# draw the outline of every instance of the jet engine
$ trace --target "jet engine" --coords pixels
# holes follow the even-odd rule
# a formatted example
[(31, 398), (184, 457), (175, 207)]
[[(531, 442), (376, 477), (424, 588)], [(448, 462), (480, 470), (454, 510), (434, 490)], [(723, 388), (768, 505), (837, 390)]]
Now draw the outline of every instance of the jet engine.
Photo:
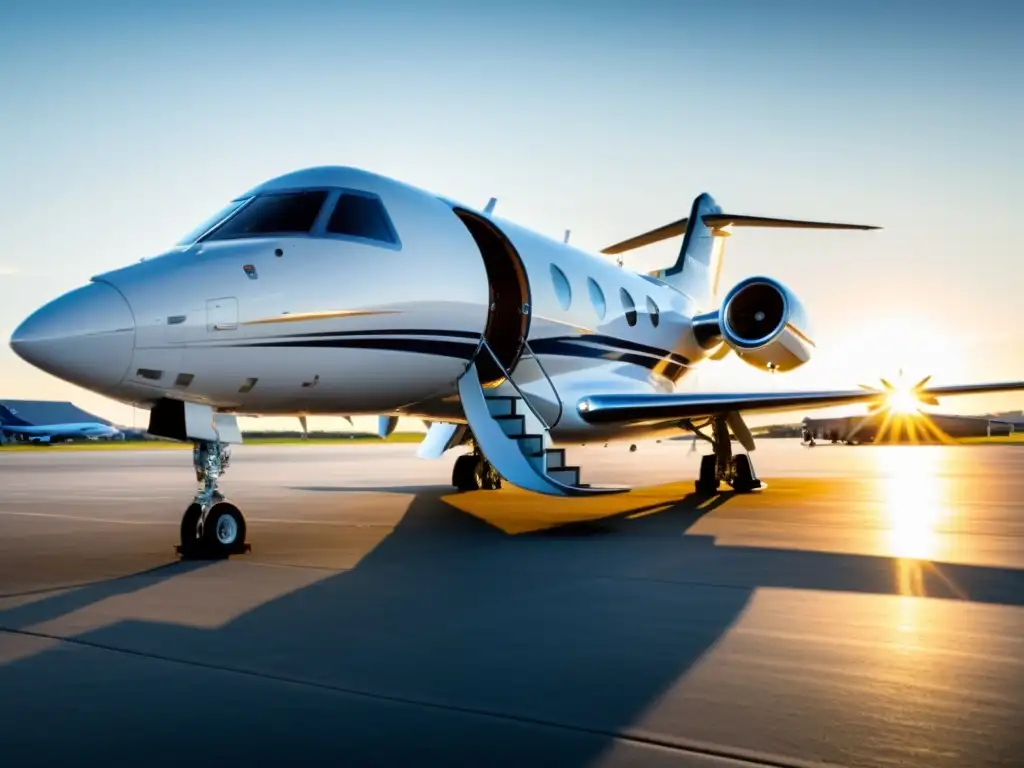
[(795, 295), (777, 281), (766, 277), (752, 277), (742, 281), (729, 291), (724, 300), (719, 316), (721, 337), (744, 361), (755, 367), (776, 371), (790, 371), (809, 361), (814, 346), (805, 309)]

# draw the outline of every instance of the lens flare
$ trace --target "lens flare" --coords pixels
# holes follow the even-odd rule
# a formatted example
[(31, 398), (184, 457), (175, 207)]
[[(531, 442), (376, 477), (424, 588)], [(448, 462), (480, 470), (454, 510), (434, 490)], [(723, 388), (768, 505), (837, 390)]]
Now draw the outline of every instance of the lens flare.
[(895, 414), (908, 415), (917, 413), (919, 409), (919, 401), (909, 387), (899, 387), (888, 395), (886, 406)]

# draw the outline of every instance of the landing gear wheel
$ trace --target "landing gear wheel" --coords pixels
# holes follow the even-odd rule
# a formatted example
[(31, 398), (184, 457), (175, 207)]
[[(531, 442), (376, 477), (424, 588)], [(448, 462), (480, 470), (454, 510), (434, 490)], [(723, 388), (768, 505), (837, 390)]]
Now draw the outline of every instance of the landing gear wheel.
[(719, 481), (717, 477), (716, 464), (716, 459), (715, 455), (704, 455), (701, 460), (699, 477), (695, 484), (697, 493), (708, 494), (712, 494), (717, 492), (719, 487)]
[(501, 478), (491, 463), (481, 457), (474, 466), (473, 471), (474, 484), (477, 489), (484, 490), (497, 490), (501, 488)]
[(502, 480), (495, 468), (483, 456), (472, 454), (466, 454), (459, 457), (453, 466), (452, 485), (461, 491), (484, 490), (496, 490), (501, 488)]
[(193, 503), (187, 509), (182, 518), (180, 526), (180, 542), (179, 552), (185, 557), (190, 557), (198, 554), (200, 547), (200, 540), (198, 536), (198, 525), (202, 515), (200, 504)]
[(743, 493), (762, 489), (765, 485), (755, 476), (752, 464), (748, 455), (744, 454), (739, 454), (733, 458), (732, 463), (730, 484), (735, 491)]
[(466, 491), (475, 490), (477, 487), (475, 483), (474, 471), (477, 459), (471, 454), (465, 454), (457, 458), (453, 466), (452, 479), (452, 485), (460, 491)]
[(245, 539), (246, 533), (246, 523), (244, 517), (239, 509), (229, 502), (219, 502), (212, 507), (207, 515), (203, 530), (202, 540), (203, 548), (210, 557), (226, 557), (232, 554), (239, 554), (246, 551)]

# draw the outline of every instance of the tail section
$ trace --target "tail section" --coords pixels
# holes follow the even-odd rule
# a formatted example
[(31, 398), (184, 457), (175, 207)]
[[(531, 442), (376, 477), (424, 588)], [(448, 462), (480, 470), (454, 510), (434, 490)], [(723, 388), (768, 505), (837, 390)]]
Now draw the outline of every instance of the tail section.
[(666, 269), (660, 270), (652, 276), (671, 285), (693, 299), (699, 309), (704, 310), (711, 309), (717, 297), (719, 277), (727, 232), (713, 229), (705, 223), (704, 218), (721, 214), (721, 209), (710, 195), (703, 193), (694, 200), (688, 220), (679, 254), (674, 265)]
[(730, 234), (729, 227), (796, 228), (848, 230), (867, 230), (880, 229), (876, 226), (781, 219), (754, 216), (725, 214), (709, 194), (703, 192), (693, 202), (689, 216), (601, 250), (605, 254), (617, 254), (632, 250), (683, 234), (682, 245), (677, 260), (672, 266), (653, 272), (651, 276), (668, 284), (690, 297), (701, 311), (715, 308), (725, 240)]
[(2, 404), (0, 404), (0, 426), (20, 427), (25, 426), (29, 426), (29, 423), (15, 415), (9, 408)]

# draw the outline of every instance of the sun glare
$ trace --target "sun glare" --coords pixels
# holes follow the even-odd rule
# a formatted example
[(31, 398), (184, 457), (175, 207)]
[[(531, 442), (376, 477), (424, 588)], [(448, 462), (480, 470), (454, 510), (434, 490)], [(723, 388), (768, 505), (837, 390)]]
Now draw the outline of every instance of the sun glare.
[(890, 393), (887, 399), (887, 406), (893, 413), (903, 415), (908, 415), (917, 413), (919, 409), (919, 402), (915, 396), (908, 387), (900, 387)]
[(888, 521), (888, 548), (893, 557), (926, 560), (937, 556), (938, 544), (937, 527), (948, 514), (947, 501), (943, 493), (946, 487), (942, 476), (944, 468), (942, 448), (921, 446), (885, 446), (876, 455), (883, 474), (882, 490)]

